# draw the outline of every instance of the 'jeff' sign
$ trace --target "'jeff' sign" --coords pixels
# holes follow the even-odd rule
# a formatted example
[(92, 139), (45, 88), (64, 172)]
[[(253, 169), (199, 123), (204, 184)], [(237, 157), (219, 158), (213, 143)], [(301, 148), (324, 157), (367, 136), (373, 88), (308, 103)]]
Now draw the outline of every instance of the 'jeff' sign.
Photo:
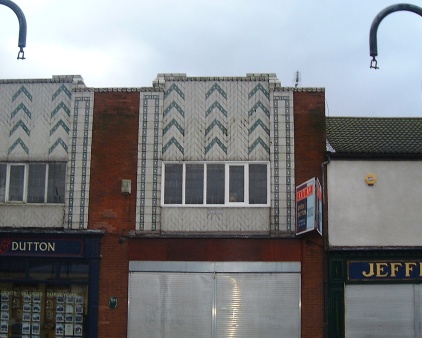
[(422, 261), (352, 261), (348, 263), (348, 274), (349, 280), (361, 281), (368, 280), (372, 281), (377, 280), (401, 280), (422, 279)]

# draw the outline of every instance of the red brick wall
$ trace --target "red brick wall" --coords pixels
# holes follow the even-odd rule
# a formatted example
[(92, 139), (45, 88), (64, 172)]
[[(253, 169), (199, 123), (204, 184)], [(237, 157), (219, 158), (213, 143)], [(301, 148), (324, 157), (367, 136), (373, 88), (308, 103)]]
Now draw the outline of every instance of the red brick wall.
[[(104, 230), (105, 234), (101, 243), (101, 249), (99, 305), (99, 337), (105, 338), (127, 337), (127, 297), (128, 275), (127, 242), (119, 243), (120, 237), (135, 229), (136, 207), (136, 186), (138, 142), (139, 103), (140, 97), (139, 92), (96, 92), (94, 99), (94, 113), (91, 170), (89, 215), (89, 228)], [(131, 179), (132, 195), (121, 195), (121, 183), (122, 179)], [(118, 301), (117, 309), (109, 309), (109, 297), (117, 297)]]
[[(321, 166), (324, 161), (325, 147), (325, 92), (294, 92), (295, 132), (295, 167), (296, 185), (297, 185), (313, 177), (318, 177), (321, 183)], [(324, 262), (323, 258), (324, 252), (323, 238), (319, 235), (313, 234), (309, 234), (302, 237), (302, 338), (320, 338), (324, 337), (324, 278), (323, 274), (324, 266)]]
[(175, 238), (142, 238), (129, 240), (129, 260), (190, 261), (294, 261), (301, 261), (301, 243), (294, 239), (284, 239), (276, 238), (256, 239), (248, 238), (244, 239), (238, 238)]

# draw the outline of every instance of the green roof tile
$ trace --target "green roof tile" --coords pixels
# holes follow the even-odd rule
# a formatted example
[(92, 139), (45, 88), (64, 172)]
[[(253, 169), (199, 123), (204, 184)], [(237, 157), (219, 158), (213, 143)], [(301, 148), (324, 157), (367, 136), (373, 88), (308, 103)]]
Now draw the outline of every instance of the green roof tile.
[(404, 155), (422, 155), (422, 118), (381, 118), (349, 117), (326, 117), (327, 151), (339, 155), (379, 155), (383, 156)]

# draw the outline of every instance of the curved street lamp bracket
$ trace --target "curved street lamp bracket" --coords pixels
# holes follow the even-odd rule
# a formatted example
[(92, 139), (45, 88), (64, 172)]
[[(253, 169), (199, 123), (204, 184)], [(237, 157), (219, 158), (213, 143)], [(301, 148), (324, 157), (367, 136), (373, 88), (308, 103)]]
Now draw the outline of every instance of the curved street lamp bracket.
[(19, 22), (19, 32), (18, 47), (20, 48), (17, 59), (25, 59), (24, 54), (23, 48), (26, 46), (26, 42), (27, 26), (26, 19), (24, 14), (20, 7), (13, 2), (9, 0), (0, 0), (0, 5), (4, 5), (8, 7), (13, 10), (17, 17)]
[(402, 4), (397, 4), (387, 7), (378, 14), (374, 19), (371, 25), (370, 32), (369, 40), (370, 50), (370, 56), (372, 56), (371, 65), (370, 63), (370, 68), (378, 69), (376, 57), (378, 55), (377, 46), (377, 33), (378, 27), (382, 20), (388, 15), (394, 12), (399, 11), (408, 11), (413, 12), (421, 16), (422, 16), (422, 8), (415, 5), (400, 3)]

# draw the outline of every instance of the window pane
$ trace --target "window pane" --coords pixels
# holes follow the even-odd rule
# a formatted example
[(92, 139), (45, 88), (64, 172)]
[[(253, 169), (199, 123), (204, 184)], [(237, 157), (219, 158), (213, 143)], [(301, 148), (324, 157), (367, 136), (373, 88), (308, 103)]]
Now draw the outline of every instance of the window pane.
[(186, 164), (186, 172), (185, 195), (185, 204), (203, 204), (204, 175), (204, 164)]
[(5, 202), (5, 196), (6, 178), (6, 171), (7, 165), (4, 163), (0, 163), (0, 203)]
[(229, 169), (229, 202), (244, 202), (244, 166), (230, 166)]
[(208, 164), (207, 167), (207, 204), (224, 204), (224, 198), (225, 176), (225, 168), (224, 164)]
[(29, 164), (28, 181), (28, 190), (27, 203), (44, 203), (45, 194), (46, 164)]
[(164, 204), (182, 204), (182, 184), (183, 168), (182, 164), (165, 164), (165, 173)]
[(12, 165), (10, 168), (10, 175), (9, 196), (9, 200), (12, 201), (23, 201), (24, 183), (24, 173), (25, 169), (23, 165)]
[(48, 177), (47, 203), (65, 203), (65, 190), (66, 168), (66, 163), (53, 163), (49, 164)]
[(80, 281), (88, 281), (89, 279), (89, 266), (88, 264), (80, 263), (64, 263), (61, 265), (60, 272), (60, 278), (63, 279), (71, 279), (75, 281), (77, 280)]
[(263, 164), (250, 164), (249, 167), (249, 204), (267, 204), (267, 165)]

